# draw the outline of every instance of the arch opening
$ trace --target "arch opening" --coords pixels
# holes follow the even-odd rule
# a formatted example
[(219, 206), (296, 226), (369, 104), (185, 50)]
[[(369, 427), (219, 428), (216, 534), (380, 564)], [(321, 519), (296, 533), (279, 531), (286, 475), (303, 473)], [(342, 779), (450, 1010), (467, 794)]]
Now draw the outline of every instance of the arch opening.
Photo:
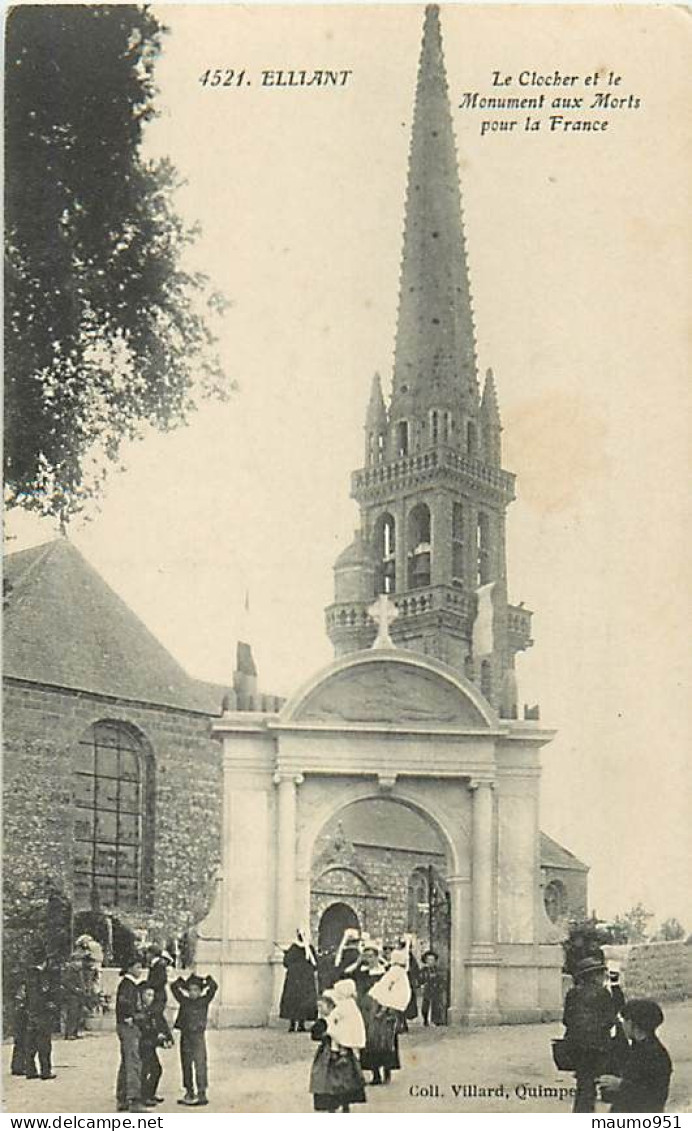
[(431, 556), (432, 552), (431, 537), (431, 516), (429, 507), (424, 503), (418, 503), (411, 511), (408, 518), (408, 587), (412, 589), (430, 586), (431, 578)]
[(348, 802), (331, 815), (316, 836), (312, 851), (310, 875), (310, 918), (313, 937), (325, 937), (322, 919), (330, 906), (347, 905), (357, 917), (359, 931), (391, 945), (408, 933), (413, 935), (415, 948), (419, 953), (431, 946), (443, 953), (446, 961), (449, 951), (450, 912), (445, 877), (453, 868), (448, 842), (435, 819), (419, 808), (401, 799), (376, 796)]
[(376, 570), (376, 595), (382, 593), (394, 593), (396, 586), (395, 536), (396, 531), (394, 516), (390, 513), (385, 511), (378, 519), (375, 525), (374, 538), (377, 565)]
[(353, 908), (348, 904), (342, 901), (331, 903), (320, 916), (317, 933), (318, 947), (319, 953), (336, 951), (346, 930), (350, 928), (360, 931), (360, 924), (358, 916)]

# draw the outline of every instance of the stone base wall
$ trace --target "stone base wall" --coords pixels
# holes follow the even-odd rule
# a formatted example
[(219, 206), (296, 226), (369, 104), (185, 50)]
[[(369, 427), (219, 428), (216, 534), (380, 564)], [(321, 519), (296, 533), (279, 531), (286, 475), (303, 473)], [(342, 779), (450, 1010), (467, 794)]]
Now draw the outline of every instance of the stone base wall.
[(627, 997), (649, 997), (663, 1001), (681, 1000), (692, 996), (692, 946), (682, 941), (639, 944), (627, 946), (605, 946), (604, 950), (609, 963), (620, 967), (623, 989)]

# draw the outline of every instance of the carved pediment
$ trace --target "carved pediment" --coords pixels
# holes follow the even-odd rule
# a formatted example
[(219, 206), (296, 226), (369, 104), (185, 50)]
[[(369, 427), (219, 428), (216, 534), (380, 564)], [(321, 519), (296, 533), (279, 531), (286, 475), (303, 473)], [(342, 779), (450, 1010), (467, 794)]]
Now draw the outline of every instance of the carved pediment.
[(329, 676), (308, 694), (294, 716), (301, 721), (345, 724), (360, 723), (431, 726), (487, 727), (487, 721), (462, 687), (443, 675), (422, 665), (385, 659), (347, 667)]
[(316, 846), (316, 853), (313, 874), (317, 875), (330, 869), (336, 868), (347, 869), (364, 876), (364, 866), (357, 853), (352, 843), (345, 833), (343, 823), (339, 821), (333, 831), (325, 835)]

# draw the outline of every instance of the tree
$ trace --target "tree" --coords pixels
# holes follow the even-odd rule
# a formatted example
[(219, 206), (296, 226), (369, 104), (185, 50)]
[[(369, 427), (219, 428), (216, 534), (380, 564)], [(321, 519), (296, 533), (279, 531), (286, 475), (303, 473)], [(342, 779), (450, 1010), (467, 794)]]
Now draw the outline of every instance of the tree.
[(3, 950), (2, 975), (4, 1012), (11, 1020), (15, 993), (30, 956), (32, 947), (38, 944), (43, 945), (53, 967), (68, 958), (71, 944), (71, 906), (70, 901), (59, 880), (45, 873), (22, 879), (16, 875), (6, 876), (3, 885)]
[(640, 902), (628, 911), (616, 917), (612, 925), (612, 932), (618, 941), (631, 944), (644, 942), (647, 938), (647, 924), (653, 917), (653, 913), (647, 911)]
[(118, 460), (122, 441), (140, 436), (148, 425), (167, 430), (185, 422), (200, 395), (226, 396), (229, 390), (215, 353), (211, 321), (223, 306), (204, 277), (183, 268), (185, 250), (198, 234), (176, 216), (171, 198), (179, 182), (170, 161), (148, 162), (142, 154), (143, 126), (154, 114), (154, 68), (164, 29), (146, 7), (127, 5), (31, 5), (12, 8), (6, 24), (6, 264), (5, 337), (6, 345), (5, 466), (7, 501), (67, 520), (101, 489), (109, 465)]
[(678, 919), (674, 917), (670, 917), (663, 922), (659, 928), (658, 935), (661, 941), (675, 941), (681, 939), (685, 936), (685, 929)]

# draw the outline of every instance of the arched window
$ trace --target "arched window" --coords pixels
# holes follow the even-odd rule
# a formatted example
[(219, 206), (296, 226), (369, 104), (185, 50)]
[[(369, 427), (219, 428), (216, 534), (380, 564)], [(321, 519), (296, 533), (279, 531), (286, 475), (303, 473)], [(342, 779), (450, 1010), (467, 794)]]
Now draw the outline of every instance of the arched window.
[(463, 583), (464, 571), (464, 518), (463, 505), (459, 502), (454, 502), (452, 517), (452, 584), (457, 587), (461, 587)]
[(444, 444), (450, 443), (451, 441), (453, 424), (451, 411), (446, 410), (443, 417), (442, 439)]
[(408, 883), (408, 922), (407, 927), (409, 931), (419, 936), (426, 934), (429, 916), (429, 879), (427, 869), (417, 868), (410, 875)]
[(482, 512), (478, 513), (477, 530), (477, 581), (479, 585), (485, 584), (490, 581), (490, 528), (488, 515)]
[(129, 726), (115, 722), (98, 722), (88, 729), (78, 746), (73, 782), (75, 807), (74, 888), (76, 906), (135, 908), (144, 903), (145, 871), (143, 855), (146, 778), (146, 761), (144, 743)]
[(375, 530), (375, 543), (377, 556), (376, 593), (395, 593), (396, 583), (395, 538), (395, 519), (389, 512), (379, 516)]
[(430, 585), (431, 579), (431, 521), (430, 510), (426, 504), (421, 503), (416, 505), (410, 512), (408, 522), (408, 588), (422, 588)]
[(554, 923), (567, 915), (567, 899), (565, 886), (560, 880), (552, 880), (546, 886), (544, 890), (544, 905), (548, 918)]
[(438, 443), (439, 435), (439, 415), (437, 410), (433, 409), (430, 413), (430, 436), (431, 442), (434, 446)]
[(374, 464), (376, 457), (376, 435), (372, 432), (368, 432), (368, 452), (367, 454), (368, 464)]
[(398, 422), (396, 426), (396, 453), (397, 457), (405, 456), (409, 454), (409, 425), (408, 421), (404, 420)]
[(473, 455), (477, 453), (477, 431), (475, 423), (471, 421), (467, 421), (467, 450), (468, 454)]

